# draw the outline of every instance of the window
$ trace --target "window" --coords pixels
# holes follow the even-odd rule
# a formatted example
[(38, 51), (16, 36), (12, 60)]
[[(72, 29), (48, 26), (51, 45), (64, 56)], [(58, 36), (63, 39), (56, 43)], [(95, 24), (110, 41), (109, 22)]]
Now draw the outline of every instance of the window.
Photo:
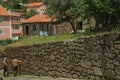
[(0, 29), (0, 35), (4, 35), (4, 33), (3, 29)]
[(43, 25), (41, 23), (40, 25), (40, 31), (44, 30), (43, 29)]
[(14, 25), (12, 26), (13, 30), (19, 30), (19, 26), (21, 25)]
[(2, 19), (4, 18), (0, 17), (0, 23), (4, 20)]
[(35, 24), (33, 26), (33, 31), (37, 31), (37, 28)]

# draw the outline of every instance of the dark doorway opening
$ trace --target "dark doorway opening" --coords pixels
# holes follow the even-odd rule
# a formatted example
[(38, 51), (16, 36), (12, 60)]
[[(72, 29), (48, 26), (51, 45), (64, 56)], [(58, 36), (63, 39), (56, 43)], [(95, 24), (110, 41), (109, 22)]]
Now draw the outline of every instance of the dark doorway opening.
[(30, 34), (29, 33), (29, 29), (27, 25), (26, 27), (26, 35)]
[(82, 30), (83, 26), (82, 25), (83, 23), (82, 22), (78, 22), (77, 26), (77, 30)]

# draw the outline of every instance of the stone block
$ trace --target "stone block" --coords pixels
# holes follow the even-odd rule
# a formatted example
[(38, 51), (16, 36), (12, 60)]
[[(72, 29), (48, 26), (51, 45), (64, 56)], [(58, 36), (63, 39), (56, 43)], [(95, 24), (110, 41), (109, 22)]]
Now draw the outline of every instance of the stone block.
[(100, 68), (96, 67), (93, 67), (92, 70), (93, 70), (95, 75), (98, 76), (103, 76), (103, 74)]

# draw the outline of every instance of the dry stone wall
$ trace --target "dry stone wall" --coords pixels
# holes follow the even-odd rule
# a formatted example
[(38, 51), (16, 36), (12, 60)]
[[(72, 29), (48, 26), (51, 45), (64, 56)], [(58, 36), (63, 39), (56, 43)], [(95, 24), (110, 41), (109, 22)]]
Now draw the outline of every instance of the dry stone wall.
[(75, 40), (69, 41), (65, 41), (46, 43), (36, 45), (19, 47), (15, 48), (10, 48), (8, 49), (6, 54), (5, 55), (10, 59), (17, 57), (21, 59), (22, 61), (21, 65), (22, 74), (32, 75), (41, 76), (63, 77), (68, 78), (81, 78), (99, 80), (99, 79), (106, 80), (120, 80), (120, 33), (111, 33), (109, 34), (99, 35), (81, 38)]
[(60, 35), (67, 34), (71, 33), (73, 29), (72, 28), (70, 24), (71, 23), (65, 22), (61, 22), (61, 23), (56, 25), (56, 32), (55, 30), (56, 33), (54, 34)]

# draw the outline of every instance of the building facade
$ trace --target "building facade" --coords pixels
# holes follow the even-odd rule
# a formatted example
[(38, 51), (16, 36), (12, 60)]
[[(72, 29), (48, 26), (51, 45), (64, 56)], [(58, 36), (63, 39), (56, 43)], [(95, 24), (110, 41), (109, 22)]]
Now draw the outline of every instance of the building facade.
[(37, 36), (46, 35), (44, 36), (59, 34), (64, 34), (69, 33), (73, 30), (72, 29), (70, 24), (66, 22), (62, 22), (56, 21), (56, 19), (45, 14), (44, 13), (47, 8), (46, 7), (42, 2), (34, 2), (36, 3), (31, 3), (27, 4), (27, 11), (34, 10), (37, 12), (38, 12), (38, 14), (27, 19), (22, 22), (23, 28), (23, 34), (33, 36)]
[(21, 13), (17, 12), (12, 12), (11, 15), (11, 21), (12, 35), (12, 39), (17, 39), (18, 40), (20, 36), (21, 36), (23, 32), (22, 31), (22, 27), (21, 23), (22, 19), (23, 19), (21, 15), (23, 15)]
[(2, 40), (12, 38), (11, 25), (11, 19), (10, 14), (5, 8), (0, 5), (0, 40)]
[[(22, 33), (22, 27), (20, 21), (20, 15), (18, 15), (18, 13), (7, 11), (1, 4), (0, 6), (0, 40), (11, 39), (15, 39), (15, 36), (17, 36), (16, 40)], [(18, 28), (16, 31), (16, 26)]]
[(39, 14), (44, 14), (44, 13), (46, 9), (46, 6), (42, 3), (44, 2), (33, 2), (35, 3), (31, 3), (27, 4), (27, 12), (31, 11), (29, 10), (34, 10), (35, 11)]

